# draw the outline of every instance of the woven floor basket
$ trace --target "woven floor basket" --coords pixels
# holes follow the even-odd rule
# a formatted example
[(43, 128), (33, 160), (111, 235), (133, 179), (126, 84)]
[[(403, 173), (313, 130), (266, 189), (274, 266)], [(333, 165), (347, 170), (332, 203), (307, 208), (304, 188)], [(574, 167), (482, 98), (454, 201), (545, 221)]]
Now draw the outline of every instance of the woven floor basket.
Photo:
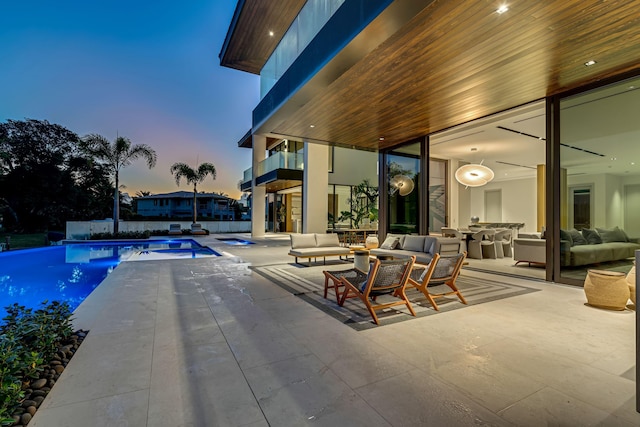
[(595, 307), (613, 310), (624, 310), (630, 297), (630, 290), (624, 273), (604, 270), (589, 270), (584, 283), (584, 289), (588, 304)]
[(628, 284), (630, 291), (630, 298), (631, 302), (635, 308), (636, 302), (636, 270), (635, 261), (634, 264), (629, 272), (626, 277), (626, 280)]

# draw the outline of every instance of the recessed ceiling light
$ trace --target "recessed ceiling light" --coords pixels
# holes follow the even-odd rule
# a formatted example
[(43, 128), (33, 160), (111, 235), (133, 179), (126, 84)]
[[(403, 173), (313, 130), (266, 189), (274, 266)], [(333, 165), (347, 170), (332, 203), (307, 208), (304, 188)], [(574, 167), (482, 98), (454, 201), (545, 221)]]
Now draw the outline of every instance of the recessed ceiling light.
[(612, 157), (611, 160), (614, 161), (618, 159), (616, 157)]
[(590, 60), (586, 62), (583, 64), (586, 66), (591, 66), (596, 64), (596, 61), (594, 60)]
[(311, 128), (315, 128), (315, 125), (311, 124), (310, 127)]
[(496, 11), (496, 13), (501, 14), (502, 14), (508, 11), (509, 9), (507, 5), (501, 5)]
[(635, 162), (631, 162), (631, 165), (635, 165)]
[(274, 36), (274, 32), (273, 31), (269, 31), (269, 36), (272, 37)]
[(384, 141), (386, 139), (383, 137), (379, 137), (380, 142), (381, 141)]

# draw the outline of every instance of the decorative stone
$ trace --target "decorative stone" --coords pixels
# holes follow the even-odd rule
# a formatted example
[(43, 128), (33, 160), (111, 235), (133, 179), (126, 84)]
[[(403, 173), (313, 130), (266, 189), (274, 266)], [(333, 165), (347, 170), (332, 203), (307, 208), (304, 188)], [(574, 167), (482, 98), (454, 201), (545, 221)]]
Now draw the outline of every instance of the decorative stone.
[(54, 360), (50, 362), (51, 367), (52, 366), (61, 365), (61, 361), (58, 360)]
[(32, 400), (28, 399), (26, 400), (24, 400), (21, 405), (23, 408), (27, 408), (30, 406), (36, 406), (36, 402)]
[(32, 400), (37, 404), (34, 406), (38, 407), (40, 406), (44, 399), (44, 397), (42, 396), (36, 396), (35, 398), (34, 396)]
[(38, 379), (31, 384), (32, 389), (37, 390), (37, 389), (41, 389), (43, 387), (47, 384), (47, 379)]
[(23, 413), (20, 419), (20, 421), (23, 425), (27, 425), (31, 420), (32, 419), (32, 415), (28, 413)]
[(46, 392), (43, 390), (34, 390), (31, 395), (31, 396), (35, 402), (35, 397), (42, 397), (46, 396)]
[(58, 365), (54, 367), (55, 372), (59, 375), (60, 374), (64, 371), (65, 367), (61, 365)]
[(30, 414), (31, 416), (35, 415), (37, 408), (34, 406), (28, 406), (30, 407), (26, 408), (26, 413)]

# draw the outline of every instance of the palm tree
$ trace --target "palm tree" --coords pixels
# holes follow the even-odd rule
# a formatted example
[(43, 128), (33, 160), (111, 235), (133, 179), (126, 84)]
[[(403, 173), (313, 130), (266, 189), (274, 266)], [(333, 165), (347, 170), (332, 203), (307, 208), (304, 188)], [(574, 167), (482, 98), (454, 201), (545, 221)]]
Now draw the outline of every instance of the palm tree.
[(208, 175), (211, 175), (215, 181), (216, 175), (216, 169), (214, 165), (210, 163), (203, 163), (199, 165), (197, 169), (192, 169), (188, 164), (178, 162), (173, 164), (170, 169), (176, 180), (176, 184), (180, 186), (180, 180), (184, 177), (188, 184), (193, 184), (193, 224), (197, 223), (197, 207), (196, 202), (197, 188), (197, 184), (203, 182)]
[(131, 141), (127, 138), (118, 136), (113, 143), (101, 135), (95, 134), (90, 134), (83, 138), (84, 147), (88, 153), (104, 164), (110, 173), (113, 174), (115, 191), (113, 212), (114, 222), (114, 234), (118, 234), (119, 208), (119, 173), (122, 168), (128, 166), (135, 160), (141, 158), (145, 159), (149, 169), (155, 166), (157, 158), (156, 152), (149, 146), (145, 144), (138, 144), (132, 145)]

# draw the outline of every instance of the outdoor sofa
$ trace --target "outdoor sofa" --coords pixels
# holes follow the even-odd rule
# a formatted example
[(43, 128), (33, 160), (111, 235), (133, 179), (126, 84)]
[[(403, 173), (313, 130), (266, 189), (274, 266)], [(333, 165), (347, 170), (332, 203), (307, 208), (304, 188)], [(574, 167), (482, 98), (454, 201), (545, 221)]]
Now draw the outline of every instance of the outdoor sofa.
[(298, 258), (307, 258), (310, 266), (311, 258), (317, 258), (322, 257), (325, 264), (327, 256), (347, 256), (351, 252), (350, 248), (341, 246), (339, 241), (338, 234), (331, 233), (327, 234), (317, 233), (311, 233), (295, 234), (290, 234), (291, 242), (291, 248), (288, 255), (295, 257), (295, 263), (299, 265)]
[(429, 264), (436, 253), (443, 255), (460, 253), (462, 239), (453, 237), (427, 236), (423, 235), (401, 234), (387, 234), (384, 242), (377, 248), (370, 250), (371, 255), (389, 255), (395, 257), (405, 257), (416, 256), (416, 263), (425, 264)]

